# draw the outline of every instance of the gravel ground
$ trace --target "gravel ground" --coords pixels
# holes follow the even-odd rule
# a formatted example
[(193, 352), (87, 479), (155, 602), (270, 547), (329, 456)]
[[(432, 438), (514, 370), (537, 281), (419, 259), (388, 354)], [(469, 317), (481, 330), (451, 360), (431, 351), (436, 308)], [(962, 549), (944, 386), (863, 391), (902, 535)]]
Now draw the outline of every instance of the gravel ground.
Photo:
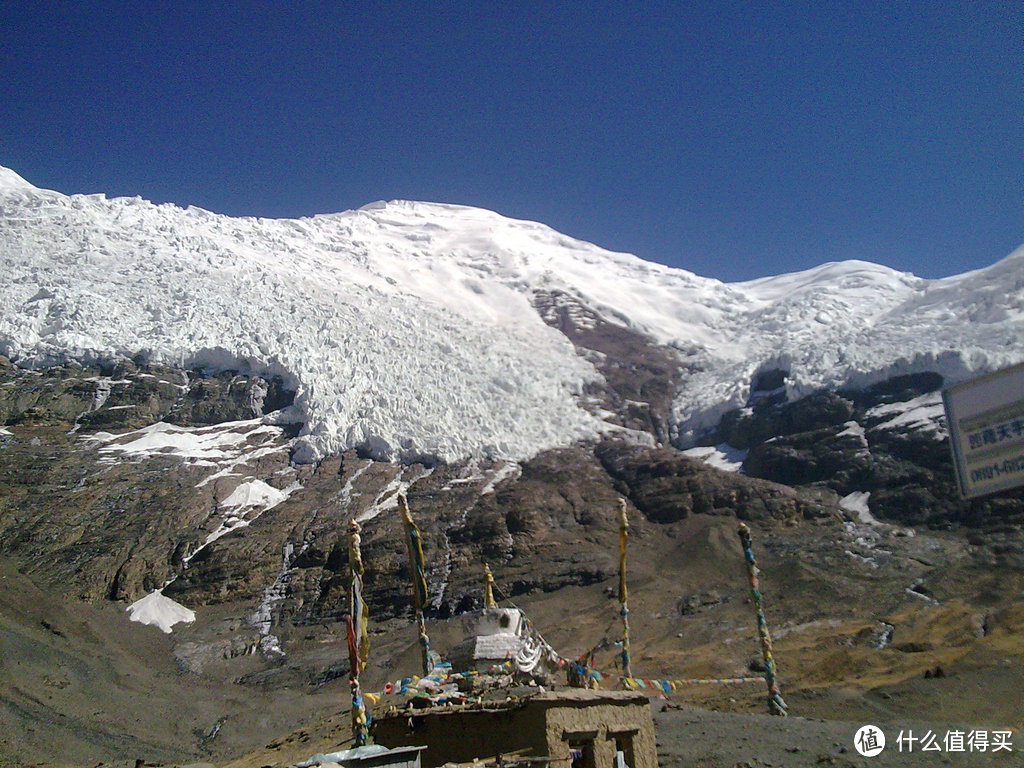
[(1024, 733), (1012, 733), (1012, 751), (965, 752), (929, 751), (901, 751), (896, 739), (901, 731), (921, 736), (930, 731), (935, 733), (940, 747), (947, 732), (964, 726), (909, 720), (877, 723), (888, 739), (882, 753), (872, 757), (861, 756), (855, 749), (854, 737), (864, 722), (830, 721), (797, 717), (778, 718), (765, 715), (714, 712), (654, 701), (652, 709), (657, 731), (659, 764), (661, 768), (849, 768), (908, 768), (912, 766), (975, 766), (979, 768), (1024, 766)]

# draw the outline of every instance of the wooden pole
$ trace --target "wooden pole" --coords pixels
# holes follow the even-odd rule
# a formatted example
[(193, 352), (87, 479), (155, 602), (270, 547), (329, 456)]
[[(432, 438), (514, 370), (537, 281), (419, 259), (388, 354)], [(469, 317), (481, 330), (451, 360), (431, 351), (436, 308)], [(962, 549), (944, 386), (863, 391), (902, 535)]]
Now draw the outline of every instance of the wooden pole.
[(629, 612), (627, 604), (628, 594), (626, 579), (626, 550), (628, 522), (626, 503), (624, 499), (620, 497), (618, 501), (620, 522), (619, 535), (619, 590), (620, 612), (623, 628), (623, 649), (622, 653), (623, 673), (624, 678), (632, 678), (630, 651), (630, 630), (628, 616)]
[(398, 498), (399, 509), (405, 520), (415, 616), (421, 649), (421, 656), (423, 675), (429, 675), (433, 670), (433, 663), (431, 658), (429, 638), (425, 623), (424, 612), (428, 599), (421, 535), (419, 530), (412, 517), (405, 496), (400, 494)]
[(752, 550), (750, 531), (746, 524), (740, 523), (738, 530), (747, 567), (752, 600), (755, 610), (765, 669), (764, 675), (768, 691), (768, 706), (770, 715), (787, 716), (787, 706), (782, 697), (777, 683), (776, 668), (772, 650), (772, 643), (762, 606), (762, 599), (757, 576), (758, 570)]
[(346, 618), (348, 647), (350, 660), (350, 670), (351, 712), (353, 739), (356, 747), (367, 745), (369, 740), (368, 720), (360, 686), (359, 676), (368, 658), (368, 639), (366, 629), (366, 608), (361, 596), (362, 588), (363, 565), (361, 555), (360, 525), (353, 519), (349, 525), (349, 555), (350, 577), (349, 614)]
[(484, 609), (497, 607), (493, 594), (494, 579), (488, 563), (484, 563), (484, 567), (485, 579), (483, 605)]

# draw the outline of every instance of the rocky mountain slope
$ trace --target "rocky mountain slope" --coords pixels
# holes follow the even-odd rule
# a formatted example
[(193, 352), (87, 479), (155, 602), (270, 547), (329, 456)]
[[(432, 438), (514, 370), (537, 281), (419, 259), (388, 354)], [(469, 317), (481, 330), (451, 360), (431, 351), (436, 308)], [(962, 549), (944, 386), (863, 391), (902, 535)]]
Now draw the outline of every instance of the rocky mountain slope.
[[(726, 285), (570, 240), (544, 227), (465, 208), (400, 202), (294, 222), (230, 219), (194, 209), (46, 192), (3, 170), (0, 176), (0, 296), (0, 544), (4, 569), (0, 583), (0, 756), (13, 764), (77, 764), (137, 757), (162, 761), (232, 758), (346, 705), (344, 615), (347, 521), (361, 521), (374, 648), (368, 687), (415, 672), (417, 652), (396, 494), (405, 492), (424, 534), (432, 641), (442, 652), (462, 638), (466, 614), (480, 605), (482, 563), (490, 563), (502, 595), (526, 608), (547, 639), (568, 658), (616, 637), (617, 498), (628, 500), (634, 666), (645, 678), (733, 677), (748, 674), (759, 654), (735, 529), (741, 519), (753, 528), (786, 697), (795, 712), (816, 717), (923, 717), (1021, 728), (1013, 697), (980, 695), (978, 685), (1013, 688), (1024, 680), (1024, 493), (1007, 492), (967, 503), (956, 494), (938, 392), (956, 378), (1023, 357), (1024, 250), (981, 272), (930, 282), (856, 262), (740, 285)], [(686, 702), (741, 712), (763, 709), (761, 689), (689, 686), (676, 695)], [(195, 621), (160, 628), (130, 620), (127, 609), (146, 596), (176, 601)], [(598, 665), (614, 676), (613, 649), (598, 652)]]

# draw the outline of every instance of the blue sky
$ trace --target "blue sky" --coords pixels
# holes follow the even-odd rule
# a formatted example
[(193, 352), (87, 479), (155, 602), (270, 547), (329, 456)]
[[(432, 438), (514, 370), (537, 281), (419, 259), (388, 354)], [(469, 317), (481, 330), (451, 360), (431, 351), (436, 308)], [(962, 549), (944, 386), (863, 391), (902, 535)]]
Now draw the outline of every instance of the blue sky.
[(828, 261), (859, 257), (932, 278), (991, 264), (1024, 242), (1024, 4), (1017, 2), (896, 2), (386, 3), (53, 3), (7, 0), (0, 12), (0, 161), (34, 184), (64, 192), (100, 192), (194, 205), (231, 215), (296, 216), (354, 208), (377, 199), (405, 198), (475, 205), (537, 221), (599, 245), (730, 281), (807, 268)]

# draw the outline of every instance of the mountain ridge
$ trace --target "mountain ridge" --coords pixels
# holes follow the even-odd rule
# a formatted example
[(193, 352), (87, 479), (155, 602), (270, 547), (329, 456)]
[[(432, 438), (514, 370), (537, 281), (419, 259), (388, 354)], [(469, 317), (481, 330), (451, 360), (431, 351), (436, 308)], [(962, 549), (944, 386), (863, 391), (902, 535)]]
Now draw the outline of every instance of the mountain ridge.
[(730, 284), (599, 248), (535, 222), (512, 220), (482, 209), (439, 203), (375, 202), (360, 209), (299, 219), (231, 218), (192, 207), (39, 190), (4, 168), (0, 259), (11, 278), (0, 291), (5, 306), (16, 308), (0, 317), (0, 353), (22, 364), (42, 366), (68, 359), (140, 358), (159, 363), (248, 371), (281, 377), (295, 385), (295, 416), (305, 424), (295, 454), (307, 462), (355, 446), (384, 458), (485, 456), (515, 458), (622, 430), (586, 404), (585, 392), (604, 378), (582, 349), (539, 316), (537, 295), (561, 291), (605, 323), (634, 333), (638, 343), (663, 350), (683, 373), (672, 377), (670, 440), (679, 448), (694, 445), (729, 411), (746, 405), (759, 370), (783, 369), (790, 400), (826, 387), (867, 386), (894, 376), (934, 370), (952, 381), (1018, 361), (1024, 335), (1024, 283), (1002, 291), (1024, 248), (986, 269), (932, 281), (862, 261), (832, 262), (806, 271)]

